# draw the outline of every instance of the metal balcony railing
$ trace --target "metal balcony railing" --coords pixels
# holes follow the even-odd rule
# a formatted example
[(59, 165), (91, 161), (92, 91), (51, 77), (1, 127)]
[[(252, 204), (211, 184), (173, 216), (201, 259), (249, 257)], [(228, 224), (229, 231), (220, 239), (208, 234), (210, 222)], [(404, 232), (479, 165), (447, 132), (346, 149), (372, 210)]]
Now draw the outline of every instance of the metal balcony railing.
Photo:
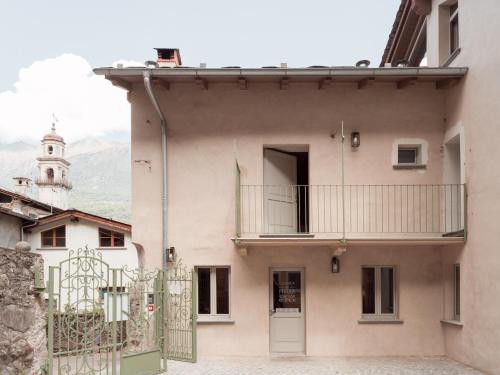
[(35, 183), (40, 186), (50, 185), (55, 186), (60, 186), (65, 187), (69, 189), (72, 189), (72, 183), (66, 178), (51, 178), (45, 177), (47, 178), (41, 178), (39, 177), (35, 179)]
[(299, 185), (284, 186), (268, 185), (240, 185), (237, 178), (237, 203), (236, 211), (237, 235), (242, 237), (249, 235), (306, 234), (330, 234), (336, 237), (382, 237), (386, 235), (392, 237), (416, 236), (420, 237), (463, 236), (465, 226), (466, 196), (465, 185), (459, 184), (397, 185), (344, 185)]

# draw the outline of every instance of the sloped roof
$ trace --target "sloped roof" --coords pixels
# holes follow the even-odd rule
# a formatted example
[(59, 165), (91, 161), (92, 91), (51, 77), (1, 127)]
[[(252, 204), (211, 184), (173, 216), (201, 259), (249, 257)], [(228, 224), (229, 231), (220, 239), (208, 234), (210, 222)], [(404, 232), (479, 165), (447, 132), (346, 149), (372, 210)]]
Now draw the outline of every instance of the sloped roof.
[(397, 31), (399, 27), (401, 21), (405, 12), (405, 8), (409, 0), (402, 0), (399, 7), (388, 39), (381, 61), (380, 66), (384, 66), (392, 46), (396, 37)]
[(52, 212), (55, 213), (63, 211), (63, 210), (54, 206), (51, 206), (47, 204), (37, 200), (31, 198), (11, 191), (4, 188), (0, 188), (0, 195), (4, 194), (3, 195), (11, 197), (13, 199), (18, 199), (24, 204), (40, 209), (47, 211), (48, 213)]
[(114, 229), (127, 232), (131, 232), (132, 226), (129, 224), (121, 222), (89, 213), (85, 212), (75, 209), (69, 209), (64, 211), (40, 218), (34, 226), (34, 227), (57, 222), (69, 218), (88, 221)]
[(26, 221), (35, 222), (36, 222), (36, 219), (33, 218), (24, 214), (13, 211), (12, 210), (1, 207), (0, 208), (0, 213), (3, 214), (21, 219)]

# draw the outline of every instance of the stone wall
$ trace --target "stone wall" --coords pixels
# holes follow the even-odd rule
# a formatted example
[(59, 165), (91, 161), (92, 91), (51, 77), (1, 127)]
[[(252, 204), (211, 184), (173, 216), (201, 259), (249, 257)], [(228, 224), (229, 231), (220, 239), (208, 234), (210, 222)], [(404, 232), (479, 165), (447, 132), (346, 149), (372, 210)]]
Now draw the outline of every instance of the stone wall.
[(29, 252), (29, 245), (25, 243), (18, 243), (15, 250), (0, 248), (0, 374), (40, 374), (40, 368), (47, 357), (45, 305), (41, 295), (35, 292), (33, 269), (35, 265), (43, 269), (43, 260), (40, 255)]

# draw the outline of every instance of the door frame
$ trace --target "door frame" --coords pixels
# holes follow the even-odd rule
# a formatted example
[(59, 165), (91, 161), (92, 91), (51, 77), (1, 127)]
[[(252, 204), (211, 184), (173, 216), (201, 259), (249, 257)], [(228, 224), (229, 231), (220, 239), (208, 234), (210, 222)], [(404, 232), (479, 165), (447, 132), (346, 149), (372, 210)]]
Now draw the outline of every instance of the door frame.
[[(268, 345), (268, 350), (271, 355), (285, 355), (289, 354), (298, 355), (307, 355), (307, 349), (306, 310), (306, 287), (305, 283), (306, 275), (306, 267), (289, 266), (291, 267), (283, 266), (270, 266), (268, 274), (269, 275), (268, 282), (269, 291), (268, 302), (268, 311), (269, 317), (268, 322), (268, 332), (269, 336)], [(301, 272), (301, 303), (303, 319), (303, 351), (301, 352), (285, 353), (287, 352), (271, 352), (271, 342), (272, 338), (271, 331), (271, 319), (273, 303), (273, 276), (273, 271), (297, 271)]]

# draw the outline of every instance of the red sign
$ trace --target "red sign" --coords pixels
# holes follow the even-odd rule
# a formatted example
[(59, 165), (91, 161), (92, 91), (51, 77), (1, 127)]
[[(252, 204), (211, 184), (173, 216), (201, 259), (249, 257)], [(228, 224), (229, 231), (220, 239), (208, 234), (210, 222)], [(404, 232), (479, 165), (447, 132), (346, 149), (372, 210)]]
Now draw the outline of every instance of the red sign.
[(150, 312), (154, 311), (154, 304), (148, 304), (148, 311)]

